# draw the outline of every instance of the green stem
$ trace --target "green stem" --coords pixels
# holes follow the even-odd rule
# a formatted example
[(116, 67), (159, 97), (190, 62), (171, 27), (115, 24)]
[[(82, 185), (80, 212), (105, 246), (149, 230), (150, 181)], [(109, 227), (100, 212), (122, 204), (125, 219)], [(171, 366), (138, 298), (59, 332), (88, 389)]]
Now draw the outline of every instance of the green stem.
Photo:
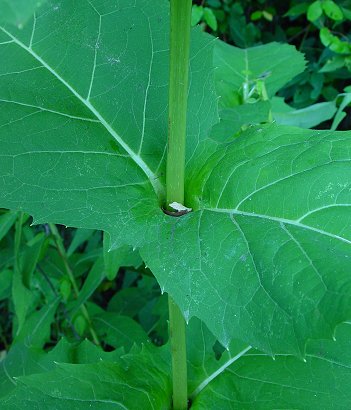
[[(78, 298), (79, 294), (79, 289), (73, 273), (69, 264), (67, 254), (60, 234), (59, 233), (55, 224), (50, 223), (49, 226), (55, 241), (56, 246), (59, 254), (62, 260), (68, 277), (71, 283), (75, 297)], [(92, 322), (87, 309), (83, 303), (80, 308), (83, 316), (88, 324), (89, 330), (93, 340), (96, 345), (100, 345), (100, 342), (92, 324)]]
[(173, 410), (187, 410), (187, 372), (186, 349), (186, 327), (184, 318), (179, 308), (170, 296), (168, 298), (169, 312), (170, 334), (172, 361), (173, 392)]
[(184, 200), (184, 181), (185, 159), (186, 125), (188, 86), (189, 56), (190, 42), (191, 0), (170, 0), (171, 10), (170, 45), (170, 72), (169, 95), (169, 125), (168, 148), (166, 178), (167, 198), (167, 206), (173, 201), (183, 204)]
[[(184, 204), (185, 147), (186, 143), (186, 123), (188, 88), (189, 57), (190, 41), (190, 31), (192, 0), (170, 0), (171, 14), (170, 39), (170, 71), (169, 94), (169, 127), (167, 161), (166, 180), (167, 196), (167, 208), (172, 201)], [(186, 326), (184, 318), (179, 308), (169, 295), (170, 344), (171, 342), (173, 389), (173, 410), (187, 410), (187, 373), (186, 350)]]

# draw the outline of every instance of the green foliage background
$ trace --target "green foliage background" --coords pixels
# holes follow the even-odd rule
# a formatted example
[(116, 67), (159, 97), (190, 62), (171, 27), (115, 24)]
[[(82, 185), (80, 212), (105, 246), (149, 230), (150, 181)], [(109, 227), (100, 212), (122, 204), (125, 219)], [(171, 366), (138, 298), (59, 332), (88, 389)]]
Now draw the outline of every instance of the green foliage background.
[[(332, 101), (336, 100), (340, 102), (343, 93), (351, 91), (351, 6), (349, 0), (321, 1), (315, 1), (291, 0), (287, 1), (243, 0), (205, 0), (196, 2), (193, 7), (193, 24), (200, 23), (207, 30), (225, 41), (238, 47), (245, 48), (274, 41), (295, 45), (300, 52), (304, 53), (307, 61), (307, 66), (305, 71), (296, 77), (279, 92), (280, 96), (284, 97), (286, 102), (296, 108), (302, 108), (318, 102)], [(351, 129), (350, 117), (343, 116), (343, 120), (338, 129)], [(321, 125), (322, 128), (328, 128), (328, 123)], [(206, 13), (202, 10), (208, 9)]]

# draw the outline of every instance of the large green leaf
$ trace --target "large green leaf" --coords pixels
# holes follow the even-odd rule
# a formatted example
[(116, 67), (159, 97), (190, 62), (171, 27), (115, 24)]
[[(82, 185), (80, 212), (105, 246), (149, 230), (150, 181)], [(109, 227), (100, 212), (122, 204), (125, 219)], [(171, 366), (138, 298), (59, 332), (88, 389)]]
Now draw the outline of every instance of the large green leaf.
[[(0, 206), (24, 210), (33, 215), (36, 222), (52, 222), (92, 229), (103, 229), (110, 234), (112, 248), (128, 245), (139, 248), (142, 256), (157, 278), (162, 289), (172, 294), (187, 318), (197, 315), (226, 346), (234, 336), (266, 352), (303, 354), (305, 341), (310, 338), (331, 336), (336, 324), (350, 317), (351, 281), (349, 275), (351, 250), (350, 217), (350, 133), (325, 133), (274, 126), (251, 128), (229, 144), (220, 144), (207, 136), (218, 119), (211, 64), (213, 41), (198, 30), (193, 31), (191, 58), (191, 84), (189, 92), (186, 201), (195, 211), (178, 219), (164, 215), (160, 208), (164, 198), (164, 157), (167, 129), (168, 34), (168, 2), (139, 0), (130, 6), (96, 0), (88, 2), (65, 0), (54, 10), (52, 0), (40, 9), (35, 20), (22, 31), (7, 26), (0, 29), (0, 53), (3, 63), (0, 68)], [(273, 70), (265, 83), (270, 94), (291, 76)]]
[(55, 370), (48, 372), (18, 378), (18, 387), (0, 402), (2, 410), (28, 409), (53, 410), (62, 410), (74, 408), (80, 410), (91, 408), (102, 410), (117, 409), (155, 409), (166, 410), (170, 408), (171, 398), (171, 384), (168, 375), (169, 371), (168, 358), (168, 349), (161, 349), (146, 345), (141, 352), (133, 352), (112, 363), (106, 360), (91, 364), (56, 364)]
[[(269, 356), (237, 341), (231, 345), (229, 351), (220, 352), (215, 346), (216, 339), (200, 320), (191, 320), (187, 334), (188, 358), (189, 392), (192, 402), (192, 409), (261, 409), (270, 410), (274, 408), (328, 409), (348, 409), (351, 403), (349, 393), (351, 378), (350, 365), (351, 361), (349, 345), (351, 326), (345, 323), (337, 328), (335, 341), (329, 340), (312, 341), (308, 344), (305, 362), (287, 354), (278, 355), (274, 360)], [(31, 369), (34, 374), (16, 378), (16, 386), (0, 402), (1, 408), (6, 409), (61, 409), (73, 407), (82, 408), (89, 406), (101, 409), (119, 408), (168, 409), (171, 401), (170, 380), (169, 347), (157, 348), (149, 345), (140, 350), (135, 348), (129, 355), (123, 355), (121, 351), (105, 353), (99, 348), (86, 341), (78, 345), (72, 345), (63, 340), (48, 354), (39, 356), (33, 351), (27, 353), (32, 362), (37, 358), (39, 365)], [(220, 360), (216, 358), (215, 349), (221, 355)]]
[[(78, 344), (70, 344), (65, 339), (61, 339), (55, 347), (48, 353), (45, 352), (29, 340), (15, 342), (6, 356), (1, 362), (0, 371), (0, 397), (8, 396), (14, 389), (20, 388), (17, 379), (20, 376), (27, 376), (33, 374), (44, 373), (55, 369), (57, 363), (86, 364), (99, 362), (103, 360), (106, 362), (113, 362), (118, 361), (123, 353), (120, 349), (112, 352), (105, 352), (100, 348), (86, 340)], [(13, 393), (16, 395), (17, 390)]]
[(269, 125), (264, 127), (253, 127), (217, 152), (207, 163), (189, 188), (193, 195), (187, 199), (194, 212), (160, 227), (156, 237), (163, 247), (154, 242), (142, 249), (143, 259), (156, 275), (162, 288), (169, 291), (182, 308), (188, 318), (194, 315), (201, 318), (226, 346), (234, 336), (268, 352), (285, 352), (303, 354), (305, 339), (331, 336), (335, 325), (351, 316), (350, 298), (351, 286), (350, 270), (351, 244), (351, 169), (350, 164), (351, 134), (314, 131)]
[[(70, 209), (71, 219), (66, 225), (96, 226), (97, 218), (107, 231), (119, 219), (119, 230), (123, 227), (137, 209), (148, 203), (155, 205), (162, 201), (164, 193), (163, 178), (165, 145), (167, 132), (168, 34), (168, 3), (160, 0), (159, 7), (144, 0), (139, 0), (133, 5), (125, 7), (99, 1), (89, 2), (65, 1), (54, 11), (51, 2), (43, 8), (27, 30), (18, 31), (10, 27), (1, 27), (0, 39), (7, 42), (1, 46), (1, 55), (4, 62), (1, 68), (0, 87), (1, 123), (5, 125), (0, 142), (3, 147), (1, 173), (5, 177), (0, 186), (5, 207), (30, 208), (30, 212), (38, 220), (56, 219), (60, 213), (63, 217)], [(206, 67), (211, 65), (213, 41), (203, 35), (198, 29), (193, 34), (189, 112), (188, 133), (189, 137), (188, 152), (190, 158), (200, 140), (204, 139), (217, 118), (216, 100), (211, 73)], [(14, 151), (10, 146), (14, 138), (25, 138), (26, 148), (19, 144)], [(53, 208), (47, 203), (44, 208), (38, 199), (45, 196), (53, 204)], [(9, 195), (8, 187), (22, 196), (21, 200), (16, 199), (17, 194)], [(91, 213), (96, 211), (106, 215), (91, 219)], [(30, 163), (32, 168), (31, 177), (25, 171)], [(36, 179), (40, 173), (46, 179), (41, 182)], [(103, 194), (109, 197), (108, 202), (100, 200)], [(31, 193), (35, 185), (36, 191), (35, 198)], [(52, 31), (53, 24), (61, 29)], [(151, 185), (159, 198), (152, 193)]]
[[(214, 371), (205, 374), (201, 382), (191, 408), (195, 410), (235, 409), (250, 410), (291, 409), (311, 410), (349, 409), (351, 405), (350, 389), (351, 383), (351, 358), (349, 344), (351, 333), (351, 325), (343, 324), (338, 328), (336, 341), (323, 340), (309, 344), (305, 362), (289, 355), (279, 355), (273, 362), (272, 358), (257, 351), (250, 350), (243, 356), (239, 355), (228, 358)], [(208, 368), (207, 363), (211, 361), (210, 353), (204, 355), (204, 365)], [(198, 344), (199, 353), (204, 350), (203, 345)]]

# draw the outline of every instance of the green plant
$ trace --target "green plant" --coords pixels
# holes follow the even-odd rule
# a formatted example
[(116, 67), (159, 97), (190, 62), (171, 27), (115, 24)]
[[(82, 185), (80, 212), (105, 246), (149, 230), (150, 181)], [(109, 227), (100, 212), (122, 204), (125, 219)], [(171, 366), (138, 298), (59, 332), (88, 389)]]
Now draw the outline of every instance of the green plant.
[[(201, 18), (202, 8), (206, 7), (210, 9), (216, 18), (217, 22), (215, 29), (212, 24), (201, 23), (205, 28), (226, 41), (243, 48), (256, 46), (274, 41), (281, 42), (287, 42), (294, 45), (305, 54), (308, 63), (305, 71), (297, 76), (279, 92), (280, 101), (273, 101), (278, 114), (277, 118), (287, 124), (309, 127), (318, 125), (323, 129), (331, 127), (331, 120), (337, 109), (337, 105), (341, 99), (340, 94), (344, 93), (350, 81), (349, 58), (350, 32), (349, 27), (350, 13), (348, 1), (324, 1), (306, 2), (298, 0), (292, 0), (287, 2), (252, 0), (243, 0), (237, 1), (229, 0), (197, 2), (201, 5), (194, 5), (194, 22)], [(342, 129), (348, 129), (349, 125), (347, 119), (340, 125)], [(303, 111), (292, 113), (295, 109)], [(314, 119), (309, 122), (311, 115)], [(311, 103), (316, 105), (310, 108)], [(285, 101), (289, 106), (283, 105)]]
[[(3, 214), (4, 231), (16, 221), (12, 286), (15, 339), (2, 365), (1, 409), (121, 408), (166, 409), (172, 407), (186, 408), (185, 398), (191, 398), (191, 409), (246, 408), (349, 408), (349, 388), (351, 381), (349, 335), (351, 281), (349, 277), (351, 240), (350, 222), (351, 176), (350, 162), (351, 132), (314, 131), (272, 124), (271, 98), (288, 81), (304, 67), (303, 57), (291, 47), (270, 46), (271, 54), (267, 56), (266, 48), (239, 50), (217, 41), (196, 28), (191, 31), (189, 88), (186, 77), (190, 1), (172, 0), (172, 27), (182, 27), (174, 31), (169, 54), (169, 2), (137, 0), (132, 4), (122, 2), (54, 0), (45, 3), (21, 30), (9, 23), (0, 26), (0, 50), (2, 61), (0, 81), (0, 206), (21, 212)], [(140, 324), (121, 314), (123, 297), (119, 293), (106, 311), (86, 301), (107, 275), (113, 280), (119, 264), (139, 269), (140, 259), (133, 257), (136, 248), (149, 271), (155, 275), (162, 292), (169, 293), (172, 334), (170, 345), (181, 334), (181, 355), (173, 355), (173, 370), (184, 372), (183, 316), (187, 324), (187, 378), (172, 386), (170, 364), (172, 360), (168, 343), (160, 347), (148, 343), (140, 311), (127, 306), (133, 319), (138, 313)], [(58, 276), (60, 295), (52, 293), (49, 301), (36, 310), (32, 271), (25, 273), (25, 266), (37, 266), (46, 246), (55, 246), (66, 279)], [(104, 230), (104, 243), (83, 284), (69, 264), (74, 253), (90, 234), (86, 229)], [(74, 342), (64, 328), (64, 338), (51, 349), (46, 345), (58, 304), (68, 301), (69, 313), (74, 316), (72, 334), (89, 335), (96, 343)], [(22, 211), (33, 216), (34, 224), (50, 223), (49, 236), (41, 235), (34, 240), (36, 260), (27, 265), (20, 262), (25, 216)], [(75, 242), (64, 243), (53, 222), (81, 228)], [(134, 300), (153, 293), (154, 285), (138, 284), (134, 290)], [(101, 339), (115, 350), (106, 353), (100, 348)], [(170, 216), (181, 204), (189, 208)], [(271, 73), (262, 72), (264, 61)], [(165, 147), (169, 128), (167, 161)]]

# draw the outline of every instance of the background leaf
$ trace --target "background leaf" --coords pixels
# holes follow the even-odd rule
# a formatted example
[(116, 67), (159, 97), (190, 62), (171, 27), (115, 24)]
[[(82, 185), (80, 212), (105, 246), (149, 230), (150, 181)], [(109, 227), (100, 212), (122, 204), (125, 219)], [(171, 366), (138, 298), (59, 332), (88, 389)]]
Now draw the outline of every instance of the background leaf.
[(295, 110), (291, 107), (284, 103), (283, 99), (277, 97), (273, 97), (272, 102), (272, 106), (273, 116), (278, 124), (295, 126), (303, 128), (311, 128), (316, 126), (323, 122), (332, 119), (337, 110), (335, 101), (325, 102), (314, 104), (302, 109)]
[(98, 409), (121, 409), (138, 407), (144, 409), (169, 409), (171, 401), (168, 360), (168, 352), (164, 351), (163, 355), (158, 353), (156, 363), (154, 352), (156, 348), (150, 346), (145, 348), (140, 352), (134, 352), (127, 355), (117, 362), (111, 363), (107, 361), (91, 364), (58, 364), (54, 371), (18, 378), (19, 387), (0, 402), (3, 410), (24, 408), (37, 409), (39, 405), (41, 410), (52, 409), (67, 409), (73, 405), (77, 409), (86, 409), (88, 405)]
[(256, 103), (239, 105), (232, 108), (225, 108), (220, 111), (220, 122), (214, 126), (211, 132), (211, 138), (212, 138), (219, 142), (225, 142), (231, 139), (236, 133), (240, 131), (243, 126), (262, 123), (268, 121), (271, 104), (267, 101), (259, 101)]
[(284, 44), (272, 43), (243, 50), (229, 45), (223, 42), (217, 42), (214, 52), (214, 63), (217, 68), (215, 72), (216, 76), (216, 86), (221, 92), (221, 100), (228, 98), (227, 94), (234, 90), (242, 90), (245, 84), (249, 87), (260, 77), (264, 77), (265, 86), (269, 97), (271, 97), (284, 85), (295, 76), (303, 71), (305, 67), (305, 61), (303, 55), (297, 51), (294, 47)]
[(102, 314), (94, 317), (93, 322), (97, 333), (103, 337), (103, 339), (107, 344), (116, 348), (124, 347), (128, 352), (134, 344), (140, 345), (148, 340), (147, 336), (146, 334), (138, 323), (132, 319), (128, 317), (109, 312), (106, 312)]
[(129, 246), (124, 246), (117, 248), (113, 250), (110, 250), (110, 239), (105, 233), (104, 237), (103, 246), (104, 268), (106, 276), (108, 280), (114, 280), (121, 266), (127, 267), (130, 266), (137, 268), (142, 264), (142, 261), (139, 254), (136, 249)]

